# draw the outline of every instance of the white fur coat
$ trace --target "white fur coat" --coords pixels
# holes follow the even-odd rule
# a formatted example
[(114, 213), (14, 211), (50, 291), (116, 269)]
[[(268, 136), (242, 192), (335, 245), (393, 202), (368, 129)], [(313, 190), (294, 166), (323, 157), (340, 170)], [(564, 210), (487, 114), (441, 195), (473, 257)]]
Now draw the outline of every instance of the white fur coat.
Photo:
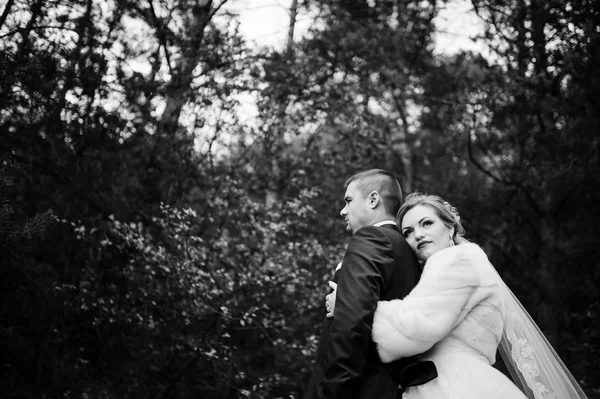
[(424, 267), (422, 276), (417, 286), (403, 300), (383, 301), (379, 302), (374, 318), (372, 336), (381, 359), (386, 362), (423, 353), (429, 358), (451, 352), (469, 353), (486, 358), (489, 364), (494, 364), (496, 350), (502, 334), (505, 310), (500, 278), (491, 264), (483, 250), (475, 244), (468, 243), (454, 246), (437, 252), (429, 258)]

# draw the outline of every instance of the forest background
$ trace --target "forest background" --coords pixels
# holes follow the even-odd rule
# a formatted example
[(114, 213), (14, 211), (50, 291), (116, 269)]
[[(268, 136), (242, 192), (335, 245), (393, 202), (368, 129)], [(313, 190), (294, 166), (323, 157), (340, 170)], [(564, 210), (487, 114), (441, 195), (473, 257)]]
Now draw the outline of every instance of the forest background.
[[(0, 243), (2, 398), (284, 398), (301, 396), (313, 361), (328, 280), (349, 239), (339, 216), (345, 178), (364, 168), (384, 167), (398, 176), (406, 193), (417, 190), (442, 195), (459, 208), (470, 239), (482, 245), (503, 277), (528, 309), (590, 398), (600, 398), (600, 249), (600, 162), (599, 158), (600, 86), (600, 3), (592, 0), (470, 0), (482, 26), (479, 42), (488, 55), (465, 51), (449, 55), (434, 53), (435, 16), (453, 0), (291, 0), (288, 39), (281, 49), (251, 46), (240, 33), (232, 0), (5, 0), (0, 3)], [(299, 14), (312, 20), (301, 39), (293, 35)]]

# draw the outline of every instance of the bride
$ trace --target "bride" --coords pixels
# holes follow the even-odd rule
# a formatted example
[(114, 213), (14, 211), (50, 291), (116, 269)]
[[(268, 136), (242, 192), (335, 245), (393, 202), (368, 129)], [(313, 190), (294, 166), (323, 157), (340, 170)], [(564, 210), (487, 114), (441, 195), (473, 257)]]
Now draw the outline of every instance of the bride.
[[(482, 398), (490, 399), (511, 398), (550, 399), (586, 398), (584, 393), (516, 298), (497, 273), (481, 248), (463, 238), (464, 232), (457, 210), (439, 197), (414, 193), (408, 196), (399, 211), (396, 220), (403, 235), (424, 266), (420, 282), (405, 299), (379, 302), (374, 317), (372, 335), (382, 362), (388, 362), (415, 355), (434, 362), (438, 371), (438, 377), (428, 383), (403, 389), (403, 399)], [(513, 378), (514, 383), (492, 366), (498, 348)], [(327, 296), (329, 303), (334, 307), (335, 291)], [(330, 310), (328, 316), (334, 317)]]

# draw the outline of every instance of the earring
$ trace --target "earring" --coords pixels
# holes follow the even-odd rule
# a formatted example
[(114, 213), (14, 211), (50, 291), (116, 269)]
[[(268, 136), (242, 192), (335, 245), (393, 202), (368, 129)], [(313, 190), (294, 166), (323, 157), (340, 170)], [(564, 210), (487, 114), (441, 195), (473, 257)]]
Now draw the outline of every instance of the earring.
[(453, 240), (451, 235), (449, 238), (450, 240), (449, 247), (451, 247), (455, 245), (454, 241)]

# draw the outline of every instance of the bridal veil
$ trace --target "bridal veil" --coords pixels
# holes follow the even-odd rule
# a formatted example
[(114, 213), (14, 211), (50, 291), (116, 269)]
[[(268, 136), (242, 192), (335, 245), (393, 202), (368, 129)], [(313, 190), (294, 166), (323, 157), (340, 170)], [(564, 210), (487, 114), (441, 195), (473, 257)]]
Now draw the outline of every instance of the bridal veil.
[(531, 399), (563, 399), (588, 398), (528, 313), (506, 284), (502, 281), (506, 307), (505, 326), (499, 349), (502, 357), (516, 385)]

